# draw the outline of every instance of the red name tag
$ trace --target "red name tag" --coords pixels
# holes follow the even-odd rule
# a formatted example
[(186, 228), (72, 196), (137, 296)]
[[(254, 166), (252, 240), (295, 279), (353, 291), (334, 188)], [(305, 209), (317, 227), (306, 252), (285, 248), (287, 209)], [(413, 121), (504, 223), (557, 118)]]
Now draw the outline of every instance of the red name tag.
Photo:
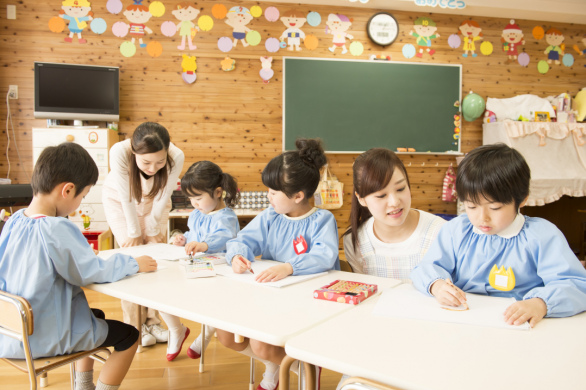
[(299, 255), (306, 252), (307, 250), (307, 245), (306, 241), (303, 236), (299, 235), (293, 242), (294, 248), (296, 254)]

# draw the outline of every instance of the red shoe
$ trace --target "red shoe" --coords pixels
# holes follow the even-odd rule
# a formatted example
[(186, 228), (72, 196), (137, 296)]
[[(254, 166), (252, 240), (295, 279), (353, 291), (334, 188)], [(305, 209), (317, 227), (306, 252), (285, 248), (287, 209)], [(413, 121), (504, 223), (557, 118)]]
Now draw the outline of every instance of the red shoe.
[(72, 42), (73, 40), (73, 39), (69, 37), (65, 37), (64, 40), (66, 42)]
[(87, 42), (87, 40), (85, 39), (80, 39), (79, 38), (78, 43), (83, 44)]
[(182, 341), (178, 351), (175, 353), (166, 355), (166, 358), (168, 361), (172, 361), (178, 356), (181, 351), (183, 344), (187, 338), (190, 333), (190, 329), (186, 327), (186, 330), (185, 335), (183, 341)]
[[(268, 390), (264, 388), (259, 384), (256, 389), (257, 390)], [(277, 383), (274, 390), (278, 389), (279, 387), (279, 382), (277, 382)]]
[(418, 53), (417, 52), (416, 57), (422, 58), (423, 57), (422, 53)]
[(434, 54), (435, 54), (436, 51), (432, 49), (429, 51), (429, 55), (432, 56)]
[(187, 351), (187, 355), (192, 359), (199, 359), (201, 356), (202, 355), (198, 353), (189, 347)]

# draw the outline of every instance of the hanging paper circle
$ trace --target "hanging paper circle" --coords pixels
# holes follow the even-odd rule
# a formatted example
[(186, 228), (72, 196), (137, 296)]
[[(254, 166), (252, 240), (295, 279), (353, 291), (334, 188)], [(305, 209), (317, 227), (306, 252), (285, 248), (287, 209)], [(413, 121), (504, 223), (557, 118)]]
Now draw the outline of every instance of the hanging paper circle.
[(279, 50), (280, 44), (279, 40), (276, 38), (268, 38), (265, 43), (265, 46), (266, 50), (272, 53), (276, 52)]
[(111, 13), (113, 14), (117, 14), (121, 12), (123, 8), (123, 4), (122, 4), (121, 0), (108, 0), (106, 6), (107, 10)]
[(277, 8), (275, 7), (268, 7), (267, 9), (266, 7), (264, 14), (266, 19), (270, 22), (274, 22), (278, 20), (280, 15), (280, 14)]
[(262, 68), (259, 73), (261, 78), (266, 82), (272, 78), (274, 74), (274, 71), (271, 69), (270, 68), (268, 69)]
[(355, 56), (359, 56), (363, 53), (364, 49), (363, 44), (357, 41), (355, 41), (351, 43), (349, 47), (350, 53)]
[(448, 43), (450, 47), (455, 49), (460, 47), (461, 43), (461, 39), (459, 35), (457, 34), (451, 34), (448, 39)]
[(538, 40), (539, 40), (543, 39), (545, 34), (544, 30), (541, 26), (537, 26), (533, 28), (532, 33), (534, 38)]
[(485, 109), (485, 102), (483, 98), (479, 95), (475, 93), (470, 93), (464, 97), (462, 104), (462, 112), (465, 120), (469, 121), (473, 121), (480, 117), (483, 113)]
[(480, 50), (482, 54), (487, 56), (492, 54), (493, 52), (493, 46), (491, 42), (487, 41), (484, 41), (480, 46)]
[(549, 70), (549, 66), (547, 62), (548, 61), (542, 60), (538, 62), (537, 67), (538, 71), (542, 74), (546, 74)]
[(530, 61), (530, 55), (524, 52), (518, 55), (518, 63), (522, 66), (526, 67), (528, 66)]
[(460, 134), (456, 133), (453, 135), (454, 140), (455, 139), (456, 140), (460, 139)]
[(148, 54), (153, 57), (159, 57), (162, 53), (163, 49), (161, 43), (160, 43), (156, 41), (152, 41), (147, 45), (146, 49)]
[(107, 28), (107, 25), (105, 20), (101, 18), (96, 18), (91, 21), (90, 26), (91, 30), (95, 33), (97, 34), (101, 34), (105, 32)]
[(260, 6), (256, 5), (250, 8), (250, 12), (253, 17), (256, 18), (260, 17), (262, 14), (262, 9)]
[(223, 52), (228, 52), (232, 49), (233, 45), (233, 44), (232, 40), (228, 37), (220, 37), (218, 41), (218, 48)]
[(259, 44), (261, 40), (261, 36), (259, 32), (258, 31), (250, 30), (246, 35), (246, 42), (250, 44), (251, 46), (255, 46)]
[(113, 24), (112, 29), (113, 34), (117, 37), (125, 37), (128, 33), (129, 29), (129, 25), (123, 22), (120, 22), (120, 21)]
[(161, 24), (161, 30), (162, 34), (168, 37), (170, 37), (174, 36), (177, 30), (177, 27), (175, 23), (171, 21), (166, 21)]
[(129, 41), (124, 41), (120, 46), (120, 50), (121, 54), (125, 57), (131, 57), (135, 55), (136, 51), (136, 47), (133, 43)]
[(195, 82), (196, 80), (196, 74), (194, 73), (190, 73), (184, 72), (183, 71), (182, 76), (183, 81), (189, 84), (191, 84)]
[(199, 28), (203, 31), (207, 31), (211, 30), (214, 24), (213, 20), (210, 16), (206, 15), (202, 15), (198, 20), (198, 24)]
[(311, 34), (310, 34), (308, 35), (307, 35), (304, 41), (304, 44), (306, 48), (310, 50), (314, 50), (318, 47), (318, 43), (319, 43), (318, 39), (315, 35)]
[(160, 17), (164, 15), (165, 11), (165, 6), (159, 1), (153, 1), (149, 6), (149, 11), (152, 15), (156, 17)]
[(212, 15), (217, 19), (223, 19), (226, 17), (227, 11), (227, 7), (222, 4), (215, 4), (212, 8)]
[(50, 31), (58, 33), (62, 32), (65, 28), (66, 24), (64, 20), (60, 17), (52, 17), (49, 21), (48, 25), (50, 30)]
[(563, 56), (562, 63), (567, 67), (571, 67), (574, 63), (574, 58), (572, 54), (568, 53), (567, 53)]
[(311, 11), (307, 16), (307, 23), (311, 26), (315, 27), (318, 26), (321, 22), (321, 15), (317, 12)]
[(287, 47), (287, 43), (285, 41), (281, 41), (279, 45), (280, 45), (280, 48), (284, 48), (283, 49)]
[(405, 44), (402, 49), (402, 52), (405, 58), (409, 59), (413, 57), (414, 57), (416, 51), (415, 48), (412, 44)]

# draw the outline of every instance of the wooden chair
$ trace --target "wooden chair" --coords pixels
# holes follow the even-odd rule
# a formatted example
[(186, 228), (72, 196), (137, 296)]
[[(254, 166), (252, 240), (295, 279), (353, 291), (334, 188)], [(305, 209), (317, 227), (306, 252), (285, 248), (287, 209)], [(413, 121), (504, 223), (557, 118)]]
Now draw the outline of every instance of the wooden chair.
[[(106, 359), (110, 354), (109, 348), (104, 347), (98, 348), (88, 351), (52, 357), (46, 357), (33, 360), (29, 342), (29, 337), (34, 333), (34, 324), (32, 308), (27, 300), (19, 296), (0, 291), (0, 334), (19, 340), (22, 344), (25, 359), (14, 359), (0, 358), (4, 361), (23, 372), (28, 374), (31, 388), (33, 390), (37, 389), (37, 377), (41, 375), (41, 387), (48, 386), (47, 372), (70, 363), (71, 382), (72, 390), (74, 389), (75, 373), (75, 361), (89, 356), (94, 359), (104, 363)], [(103, 352), (107, 357), (105, 358), (96, 354)]]
[(362, 378), (358, 377), (350, 377), (344, 381), (342, 385), (341, 390), (399, 390), (397, 388), (382, 384)]

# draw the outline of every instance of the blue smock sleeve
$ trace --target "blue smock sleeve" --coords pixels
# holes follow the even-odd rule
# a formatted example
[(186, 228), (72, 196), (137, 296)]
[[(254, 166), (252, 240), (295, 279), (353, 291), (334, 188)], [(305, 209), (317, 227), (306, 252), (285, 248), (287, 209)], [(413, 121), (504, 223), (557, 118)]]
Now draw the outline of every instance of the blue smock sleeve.
[(94, 283), (114, 282), (124, 277), (138, 272), (138, 264), (133, 257), (117, 253), (106, 261), (95, 255), (92, 248), (88, 245), (87, 240), (75, 225), (66, 219), (56, 225), (43, 225), (48, 230), (43, 233), (44, 240), (43, 244), (56, 271), (60, 275), (70, 284), (78, 286), (83, 286)]
[(293, 275), (304, 275), (322, 272), (334, 269), (340, 270), (338, 254), (339, 252), (339, 242), (337, 224), (334, 215), (328, 211), (324, 211), (323, 215), (313, 221), (311, 240), (309, 250), (286, 261), (293, 267)]
[(208, 246), (207, 252), (212, 253), (225, 251), (227, 242), (238, 235), (239, 225), (238, 219), (235, 213), (227, 211), (222, 213), (222, 211), (213, 217), (209, 230), (202, 235), (202, 242), (205, 242)]
[(198, 241), (198, 236), (196, 231), (195, 222), (196, 218), (197, 210), (193, 210), (190, 214), (188, 218), (188, 222), (187, 224), (189, 229), (188, 231), (184, 233), (185, 238), (185, 242), (188, 243), (194, 241)]
[(242, 256), (250, 261), (254, 261), (254, 258), (262, 253), (267, 241), (268, 232), (270, 228), (270, 222), (269, 213), (272, 209), (270, 208), (265, 210), (258, 215), (243, 229), (239, 232), (237, 236), (226, 243), (226, 260), (228, 264), (231, 264), (232, 258), (237, 255), (241, 255)]

